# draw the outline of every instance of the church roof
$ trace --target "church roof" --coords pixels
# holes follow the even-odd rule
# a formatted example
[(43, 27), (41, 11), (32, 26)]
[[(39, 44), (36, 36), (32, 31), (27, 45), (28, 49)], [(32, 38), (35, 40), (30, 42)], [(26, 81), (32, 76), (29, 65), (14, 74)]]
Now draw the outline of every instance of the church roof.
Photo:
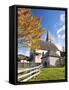
[(40, 40), (37, 42), (40, 46), (40, 49), (42, 50), (46, 50), (49, 51), (47, 50), (59, 51), (59, 50), (53, 42), (52, 44), (52, 38), (50, 32), (47, 32), (47, 36), (45, 41)]
[(40, 45), (40, 49), (42, 50), (46, 50), (49, 51), (47, 50), (59, 51), (59, 50), (54, 43), (50, 42), (45, 42), (41, 40), (40, 39), (37, 43)]

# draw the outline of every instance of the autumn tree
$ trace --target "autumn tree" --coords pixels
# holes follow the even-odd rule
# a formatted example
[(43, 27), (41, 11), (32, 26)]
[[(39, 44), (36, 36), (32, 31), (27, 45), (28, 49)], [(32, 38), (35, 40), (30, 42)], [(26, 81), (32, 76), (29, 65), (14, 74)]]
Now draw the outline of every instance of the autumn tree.
[(18, 46), (21, 47), (25, 46), (34, 50), (39, 48), (40, 47), (37, 43), (37, 42), (40, 38), (42, 35), (44, 31), (44, 30), (41, 26), (40, 24), (41, 18), (36, 16), (32, 15), (31, 9), (25, 8), (18, 8)]

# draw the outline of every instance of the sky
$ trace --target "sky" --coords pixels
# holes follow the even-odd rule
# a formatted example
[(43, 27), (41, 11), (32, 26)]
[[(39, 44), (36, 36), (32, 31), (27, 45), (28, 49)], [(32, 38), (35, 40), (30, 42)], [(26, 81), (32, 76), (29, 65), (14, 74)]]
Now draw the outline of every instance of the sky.
[[(41, 17), (42, 18), (40, 22), (41, 25), (45, 30), (44, 34), (42, 35), (41, 39), (45, 41), (46, 40), (47, 32), (49, 31), (51, 35), (52, 41), (58, 48), (60, 50), (62, 50), (63, 45), (65, 48), (65, 11), (59, 10), (54, 10), (40, 9), (32, 9), (32, 15), (39, 17)], [(23, 54), (29, 56), (29, 50), (26, 48), (18, 48), (18, 54)]]

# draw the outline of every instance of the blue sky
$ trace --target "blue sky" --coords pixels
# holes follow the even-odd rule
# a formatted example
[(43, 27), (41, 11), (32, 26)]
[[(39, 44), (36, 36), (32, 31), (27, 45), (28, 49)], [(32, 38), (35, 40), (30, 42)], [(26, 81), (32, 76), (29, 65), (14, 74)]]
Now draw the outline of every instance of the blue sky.
[[(42, 19), (40, 23), (43, 28), (45, 28), (45, 31), (42, 37), (40, 38), (43, 40), (45, 40), (47, 35), (48, 30), (51, 34), (52, 40), (52, 42), (61, 50), (64, 45), (65, 47), (65, 11), (57, 10), (50, 10), (36, 9), (32, 9), (32, 15), (39, 17), (43, 18)], [(18, 51), (18, 53), (20, 53), (24, 54), (29, 55), (29, 50), (28, 50), (25, 48), (19, 48)]]

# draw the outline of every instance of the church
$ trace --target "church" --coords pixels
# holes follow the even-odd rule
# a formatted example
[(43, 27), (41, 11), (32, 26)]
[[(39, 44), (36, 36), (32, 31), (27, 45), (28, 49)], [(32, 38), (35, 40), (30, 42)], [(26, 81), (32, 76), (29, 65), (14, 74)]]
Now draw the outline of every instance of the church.
[(45, 41), (39, 40), (38, 43), (40, 45), (40, 49), (36, 50), (35, 63), (42, 63), (43, 67), (44, 66), (52, 67), (53, 65), (53, 67), (58, 66), (62, 65), (61, 64), (60, 55), (60, 51), (57, 47), (52, 41), (51, 35), (50, 32), (47, 32), (47, 36)]

